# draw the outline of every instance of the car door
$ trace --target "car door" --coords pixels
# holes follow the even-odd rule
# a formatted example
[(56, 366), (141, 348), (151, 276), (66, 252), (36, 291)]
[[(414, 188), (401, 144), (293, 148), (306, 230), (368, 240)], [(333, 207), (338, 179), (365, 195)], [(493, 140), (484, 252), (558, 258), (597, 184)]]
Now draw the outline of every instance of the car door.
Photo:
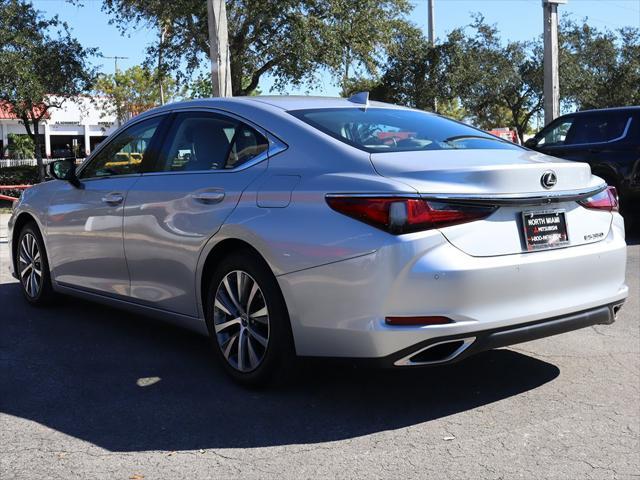
[(206, 242), (215, 234), (236, 206), (242, 193), (267, 167), (268, 143), (267, 134), (233, 117), (210, 111), (189, 111), (175, 114), (169, 133), (162, 146), (156, 166), (143, 174), (129, 192), (124, 220), (124, 246), (131, 279), (131, 296), (138, 301), (161, 309), (194, 317), (198, 315), (195, 279), (199, 255)]
[(115, 136), (80, 168), (78, 174), (81, 183), (78, 189), (67, 182), (62, 185), (52, 197), (47, 216), (47, 241), (49, 260), (53, 277), (59, 284), (121, 296), (129, 296), (130, 282), (124, 254), (122, 229), (125, 204), (128, 191), (140, 177), (144, 162), (153, 161), (153, 145), (164, 117), (158, 116), (134, 124)]
[(536, 136), (536, 144), (534, 148), (543, 153), (560, 158), (568, 159), (576, 161), (587, 161), (590, 155), (589, 149), (584, 145), (580, 143), (576, 144), (576, 131), (580, 130), (581, 126), (581, 122), (574, 116), (565, 116), (557, 119), (548, 126)]

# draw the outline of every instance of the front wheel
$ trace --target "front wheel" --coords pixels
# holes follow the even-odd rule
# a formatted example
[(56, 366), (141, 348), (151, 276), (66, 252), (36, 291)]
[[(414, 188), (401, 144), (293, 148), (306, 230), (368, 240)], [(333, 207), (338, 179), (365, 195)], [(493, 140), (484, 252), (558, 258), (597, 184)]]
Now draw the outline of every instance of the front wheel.
[(17, 274), (21, 284), (23, 294), (28, 302), (34, 305), (42, 305), (47, 303), (53, 295), (50, 276), (47, 256), (42, 237), (37, 226), (32, 221), (23, 227), (18, 237), (15, 262)]
[(210, 280), (206, 300), (206, 320), (214, 348), (226, 371), (235, 380), (245, 385), (258, 386), (288, 376), (295, 361), (295, 356), (287, 309), (276, 279), (266, 264), (250, 250), (232, 254), (224, 259), (216, 269)]

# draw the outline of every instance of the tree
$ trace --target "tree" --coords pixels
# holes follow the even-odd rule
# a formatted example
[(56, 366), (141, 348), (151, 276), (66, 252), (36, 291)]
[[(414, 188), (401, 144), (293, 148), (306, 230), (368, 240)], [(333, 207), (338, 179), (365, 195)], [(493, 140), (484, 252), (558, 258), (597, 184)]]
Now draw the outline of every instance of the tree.
[(34, 145), (33, 141), (29, 136), (10, 133), (8, 136), (8, 150), (11, 157), (19, 159), (28, 158), (33, 158), (34, 152)]
[[(204, 74), (202, 73), (197, 75), (195, 79), (188, 83), (185, 89), (185, 95), (189, 98), (193, 99), (204, 98), (211, 98), (213, 95), (213, 88), (210, 73)], [(262, 95), (260, 88), (257, 88), (247, 94), (250, 96)]]
[[(433, 46), (416, 27), (407, 25), (396, 32), (393, 44), (389, 49), (386, 63), (380, 77), (374, 80), (358, 82), (364, 87), (369, 82), (371, 98), (387, 102), (403, 104), (411, 107), (430, 110), (437, 104), (437, 112), (460, 119), (464, 118), (464, 110), (460, 104), (457, 92), (463, 58), (460, 46), (461, 30), (457, 29), (450, 33), (445, 41)], [(353, 91), (358, 83), (350, 87)]]
[(365, 75), (376, 75), (380, 65), (384, 64), (387, 52), (393, 45), (401, 32), (412, 29), (402, 17), (410, 11), (410, 3), (406, 0), (333, 0), (318, 3), (318, 15), (321, 25), (321, 41), (325, 58), (319, 62), (326, 66), (338, 81), (344, 96), (349, 88), (349, 83)]
[(95, 85), (96, 93), (104, 95), (109, 99), (110, 112), (117, 116), (119, 124), (138, 114), (161, 104), (161, 85), (164, 92), (165, 100), (171, 101), (177, 97), (180, 93), (175, 81), (170, 76), (163, 76), (162, 83), (158, 82), (159, 72), (142, 66), (134, 66), (123, 72), (119, 71), (114, 74), (102, 74), (98, 76)]
[(564, 18), (559, 32), (561, 49), (560, 87), (564, 102), (570, 107), (581, 109), (591, 109), (640, 104), (640, 29), (627, 27), (612, 31), (608, 30), (600, 31), (588, 25), (586, 19), (581, 25), (568, 18)]
[(52, 109), (61, 107), (64, 101), (89, 91), (96, 72), (88, 65), (87, 60), (97, 50), (83, 47), (78, 41), (72, 37), (66, 24), (56, 17), (46, 19), (30, 4), (22, 0), (3, 0), (0, 4), (0, 78), (0, 101), (5, 102), (16, 116), (21, 119), (28, 134), (34, 142), (40, 180), (44, 179), (45, 173), (42, 157), (40, 125)]
[[(382, 57), (383, 49), (404, 12), (408, 11), (408, 0), (278, 0), (227, 0), (231, 78), (233, 95), (249, 95), (258, 87), (260, 79), (267, 74), (274, 78), (276, 88), (292, 85), (311, 84), (319, 68), (327, 68), (342, 80), (349, 78), (354, 68), (361, 68), (371, 73)], [(208, 62), (209, 51), (206, 2), (202, 0), (103, 0), (103, 8), (112, 16), (124, 35), (132, 24), (168, 25), (162, 44), (162, 61), (168, 70), (176, 71), (180, 82), (197, 70), (204, 61)], [(148, 61), (156, 63), (159, 45), (148, 46)]]

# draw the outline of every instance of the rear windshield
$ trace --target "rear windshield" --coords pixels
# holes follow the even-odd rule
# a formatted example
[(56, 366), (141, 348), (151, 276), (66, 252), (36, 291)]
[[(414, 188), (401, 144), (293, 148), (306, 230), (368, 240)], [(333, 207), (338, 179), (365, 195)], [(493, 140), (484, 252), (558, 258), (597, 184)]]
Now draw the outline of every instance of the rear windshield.
[(382, 108), (328, 108), (324, 109), (294, 110), (289, 113), (327, 134), (339, 140), (370, 153), (431, 150), (474, 149), (519, 149), (516, 145), (488, 134), (482, 131), (448, 119), (424, 112), (413, 110)]

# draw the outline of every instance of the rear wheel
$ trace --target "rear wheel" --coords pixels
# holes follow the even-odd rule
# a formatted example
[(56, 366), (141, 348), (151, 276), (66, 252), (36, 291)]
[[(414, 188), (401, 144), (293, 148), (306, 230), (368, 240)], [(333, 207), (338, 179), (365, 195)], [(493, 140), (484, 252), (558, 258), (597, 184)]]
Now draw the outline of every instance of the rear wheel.
[(31, 222), (23, 227), (18, 237), (15, 262), (17, 274), (21, 284), (23, 294), (30, 303), (36, 305), (42, 305), (47, 303), (53, 297), (53, 290), (51, 284), (48, 261), (43, 240), (38, 228), (35, 223)]
[(294, 350), (287, 309), (276, 280), (271, 271), (259, 257), (249, 250), (232, 254), (221, 262), (210, 279), (206, 301), (207, 308), (206, 317), (208, 329), (218, 357), (229, 375), (242, 384), (256, 386), (265, 384), (288, 375), (295, 360)]

